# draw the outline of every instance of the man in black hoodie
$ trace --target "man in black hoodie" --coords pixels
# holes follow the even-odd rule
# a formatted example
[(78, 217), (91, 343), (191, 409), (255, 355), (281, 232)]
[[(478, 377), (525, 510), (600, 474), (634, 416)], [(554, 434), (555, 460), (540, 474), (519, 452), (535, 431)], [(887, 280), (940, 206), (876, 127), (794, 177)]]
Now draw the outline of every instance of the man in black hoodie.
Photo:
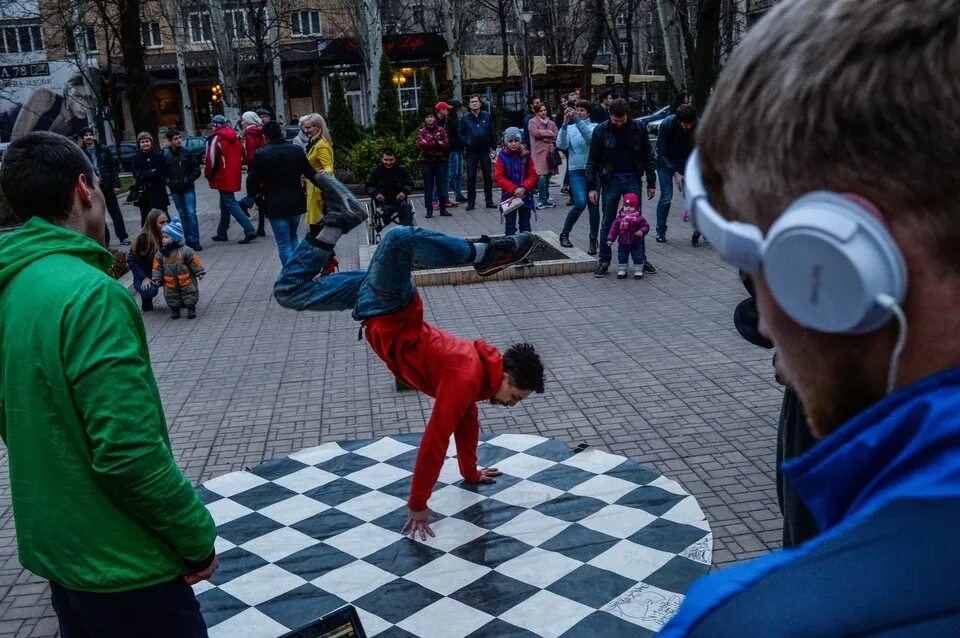
[(408, 198), (409, 194), (413, 191), (414, 185), (405, 168), (397, 159), (395, 152), (388, 148), (383, 151), (380, 162), (369, 175), (365, 187), (366, 194), (379, 204), (382, 211), (387, 215), (392, 217), (393, 213), (397, 214), (399, 225), (408, 226), (413, 226), (413, 210)]

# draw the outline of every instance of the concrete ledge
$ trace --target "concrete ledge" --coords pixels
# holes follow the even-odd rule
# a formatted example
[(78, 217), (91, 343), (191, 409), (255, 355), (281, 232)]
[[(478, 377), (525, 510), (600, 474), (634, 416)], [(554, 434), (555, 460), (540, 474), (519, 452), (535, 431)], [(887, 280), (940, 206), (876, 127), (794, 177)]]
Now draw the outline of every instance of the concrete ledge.
[[(563, 275), (592, 272), (596, 264), (596, 258), (588, 255), (579, 248), (565, 248), (560, 245), (559, 236), (551, 231), (536, 232), (541, 239), (566, 256), (567, 259), (537, 261), (531, 266), (513, 266), (489, 277), (480, 277), (471, 265), (451, 268), (413, 271), (413, 281), (418, 286), (462, 285), (494, 280), (503, 280)], [(367, 268), (377, 245), (360, 245), (359, 250), (360, 268)]]

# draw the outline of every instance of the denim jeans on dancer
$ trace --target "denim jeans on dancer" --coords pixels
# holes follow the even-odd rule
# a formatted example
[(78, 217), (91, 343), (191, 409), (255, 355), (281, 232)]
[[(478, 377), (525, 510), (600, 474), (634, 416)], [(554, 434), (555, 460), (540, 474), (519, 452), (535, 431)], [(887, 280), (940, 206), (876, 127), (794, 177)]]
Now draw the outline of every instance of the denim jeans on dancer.
[(451, 151), (448, 161), (448, 187), (453, 193), (454, 198), (463, 198), (463, 157), (461, 151)]
[(537, 177), (538, 203), (542, 206), (546, 206), (549, 199), (550, 174), (542, 174)]
[(629, 263), (629, 258), (632, 257), (634, 265), (641, 266), (645, 261), (645, 246), (644, 241), (631, 246), (626, 244), (618, 243), (618, 264), (625, 265)]
[(505, 235), (514, 235), (517, 231), (517, 221), (519, 216), (519, 228), (520, 232), (531, 231), (531, 209), (525, 206), (504, 215), (505, 226)]
[(657, 169), (657, 177), (660, 190), (660, 195), (657, 206), (657, 211), (656, 232), (658, 235), (665, 234), (667, 229), (667, 220), (673, 195), (673, 178), (676, 172), (672, 169), (667, 167), (662, 167)]
[(476, 180), (478, 164), (482, 172), (485, 203), (489, 203), (493, 201), (492, 196), (492, 166), (490, 156), (488, 151), (475, 152), (473, 151), (467, 151), (465, 155), (465, 159), (467, 166), (467, 202), (468, 206), (475, 205), (476, 199)]
[(282, 265), (286, 264), (292, 256), (299, 243), (297, 232), (302, 216), (301, 215), (287, 217), (269, 218), (269, 221), (277, 246), (279, 258)]
[[(600, 238), (607, 238), (611, 225), (617, 214), (622, 196), (628, 193), (634, 193), (640, 197), (640, 183), (636, 175), (611, 175), (607, 184), (603, 185), (602, 192), (602, 209), (603, 215), (600, 230)], [(599, 243), (599, 253), (598, 262), (609, 264), (612, 257), (612, 252), (605, 240)]]
[(446, 212), (448, 198), (448, 194), (446, 188), (448, 171), (446, 163), (434, 165), (421, 165), (424, 185), (424, 203), (427, 214), (432, 214), (432, 202), (437, 201), (439, 205), (439, 212)]
[(583, 212), (584, 208), (588, 208), (589, 226), (589, 239), (597, 239), (599, 226), (599, 205), (589, 202), (588, 195), (588, 188), (584, 169), (567, 171), (571, 193), (574, 203), (567, 215), (561, 232), (570, 233)]
[(194, 244), (199, 243), (200, 239), (199, 228), (196, 207), (196, 195), (195, 190), (191, 189), (182, 194), (174, 193), (169, 194), (179, 214), (184, 232), (185, 241), (189, 244)]
[(227, 191), (219, 191), (220, 218), (217, 229), (217, 235), (221, 237), (226, 237), (229, 228), (231, 215), (241, 226), (246, 236), (256, 235), (256, 229), (250, 220), (242, 211), (235, 197), (234, 193)]
[(357, 270), (330, 274), (317, 281), (312, 280), (325, 267), (332, 253), (305, 241), (300, 243), (293, 256), (283, 268), (275, 284), (274, 293), (280, 305), (298, 310), (331, 311), (353, 310), (353, 318), (359, 321), (399, 311), (412, 302), (416, 291), (411, 276), (414, 262), (426, 268), (441, 268), (465, 264), (471, 259), (472, 247), (465, 239), (452, 237), (421, 227), (397, 227), (386, 233), (377, 248), (367, 270)]

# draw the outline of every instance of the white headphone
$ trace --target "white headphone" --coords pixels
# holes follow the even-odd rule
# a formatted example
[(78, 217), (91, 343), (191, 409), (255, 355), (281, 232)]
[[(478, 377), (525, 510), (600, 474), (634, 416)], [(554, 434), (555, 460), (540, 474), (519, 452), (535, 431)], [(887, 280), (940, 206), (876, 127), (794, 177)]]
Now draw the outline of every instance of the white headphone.
[(757, 226), (724, 219), (710, 204), (698, 160), (698, 151), (694, 150), (686, 164), (685, 197), (693, 226), (707, 237), (727, 262), (751, 274), (757, 274), (762, 269), (766, 283), (774, 299), (790, 318), (802, 326), (825, 333), (863, 334), (879, 329), (894, 315), (901, 319), (900, 307), (907, 291), (907, 273), (905, 261), (888, 230), (864, 207), (850, 198), (835, 192), (819, 191), (806, 194), (792, 203), (771, 227), (765, 239)]

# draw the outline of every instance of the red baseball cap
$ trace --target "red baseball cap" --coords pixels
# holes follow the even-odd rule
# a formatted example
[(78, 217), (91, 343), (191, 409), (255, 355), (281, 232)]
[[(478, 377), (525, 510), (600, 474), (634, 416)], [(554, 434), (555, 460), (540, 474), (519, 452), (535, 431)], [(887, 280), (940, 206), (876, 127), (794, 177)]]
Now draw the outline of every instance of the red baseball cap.
[(451, 110), (453, 107), (445, 102), (441, 101), (436, 104), (434, 108), (438, 111), (442, 109), (449, 110)]

